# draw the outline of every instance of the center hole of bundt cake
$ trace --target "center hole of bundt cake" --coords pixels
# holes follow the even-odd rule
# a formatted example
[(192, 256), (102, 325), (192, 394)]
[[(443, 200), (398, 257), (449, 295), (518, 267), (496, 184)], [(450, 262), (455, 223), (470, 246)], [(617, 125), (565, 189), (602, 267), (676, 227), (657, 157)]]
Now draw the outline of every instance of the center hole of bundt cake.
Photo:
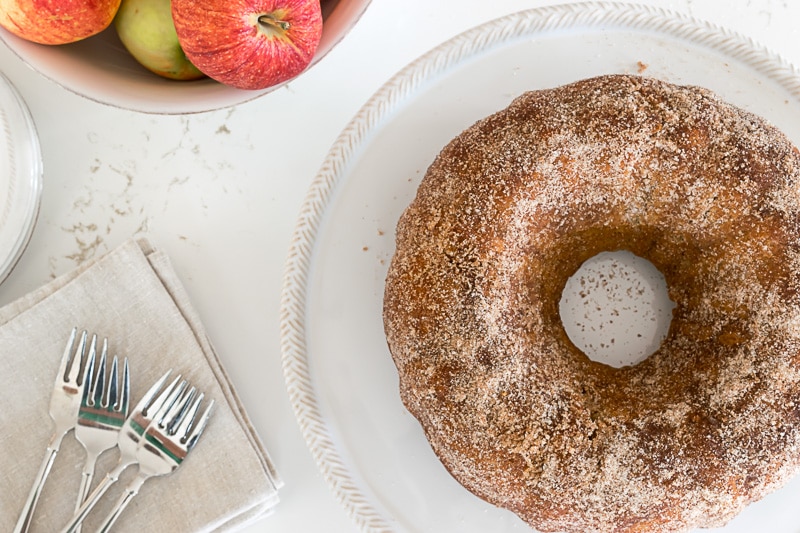
[(616, 368), (637, 364), (651, 355), (659, 348), (669, 329), (674, 304), (669, 298), (665, 278), (652, 263), (627, 251), (603, 252), (589, 259), (568, 279), (559, 303), (559, 311), (564, 328), (570, 340), (591, 359)]

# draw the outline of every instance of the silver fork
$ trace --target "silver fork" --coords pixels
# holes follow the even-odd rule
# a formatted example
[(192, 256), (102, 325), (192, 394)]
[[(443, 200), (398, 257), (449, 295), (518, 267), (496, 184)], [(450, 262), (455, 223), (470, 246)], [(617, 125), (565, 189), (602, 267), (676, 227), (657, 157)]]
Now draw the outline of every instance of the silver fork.
[(102, 453), (116, 446), (120, 431), (128, 414), (130, 391), (130, 381), (128, 359), (124, 359), (120, 384), (118, 357), (113, 356), (110, 370), (107, 374), (107, 341), (104, 340), (96, 375), (94, 375), (94, 352), (90, 352), (90, 357), (85, 374), (85, 385), (75, 431), (75, 436), (85, 449), (86, 454), (76, 506), (76, 511), (83, 502), (88, 494), (94, 475), (96, 461)]
[(185, 381), (179, 386), (180, 376), (178, 376), (164, 389), (164, 385), (171, 371), (167, 371), (159, 380), (155, 382), (138, 403), (125, 421), (119, 434), (117, 445), (119, 449), (120, 455), (117, 465), (109, 471), (76, 511), (62, 532), (75, 533), (85, 518), (103, 495), (119, 478), (122, 472), (129, 466), (137, 462), (136, 451), (146, 429), (150, 424), (154, 417), (165, 404), (172, 405), (185, 387)]
[(196, 395), (196, 390), (193, 386), (189, 391), (183, 393), (180, 399), (172, 405), (165, 403), (146, 430), (144, 436), (137, 448), (138, 474), (127, 487), (111, 512), (104, 521), (98, 531), (102, 533), (107, 533), (125, 508), (136, 495), (145, 481), (151, 477), (168, 475), (178, 468), (198, 442), (209, 420), (214, 404), (213, 399), (198, 420), (196, 417), (205, 394)]
[[(15, 533), (27, 532), (30, 527), (35, 509), (43, 487), (60, 447), (63, 438), (75, 425), (85, 383), (82, 373), (85, 369), (87, 332), (83, 330), (76, 348), (77, 328), (73, 328), (64, 352), (51, 396), (49, 413), (54, 425), (54, 430), (47, 445), (45, 455), (25, 504), (14, 529)], [(93, 352), (95, 348), (96, 336), (93, 336), (89, 352)]]

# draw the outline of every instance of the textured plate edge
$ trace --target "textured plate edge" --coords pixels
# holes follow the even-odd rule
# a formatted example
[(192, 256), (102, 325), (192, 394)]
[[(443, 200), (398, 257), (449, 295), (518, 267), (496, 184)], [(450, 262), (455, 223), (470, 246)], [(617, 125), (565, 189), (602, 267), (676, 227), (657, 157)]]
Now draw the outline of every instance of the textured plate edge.
[(290, 402), (312, 456), (337, 500), (360, 529), (367, 532), (392, 531), (390, 524), (372, 505), (347, 468), (323, 417), (311, 381), (307, 356), (305, 323), (308, 275), (320, 225), (333, 192), (343, 176), (350, 158), (366, 139), (369, 133), (425, 81), (448, 70), (478, 52), (502, 45), (518, 38), (543, 32), (579, 26), (595, 27), (611, 25), (660, 33), (715, 50), (738, 60), (781, 85), (796, 98), (800, 99), (800, 71), (781, 56), (742, 34), (703, 20), (667, 9), (636, 4), (612, 2), (582, 2), (530, 9), (505, 16), (466, 31), (441, 44), (408, 65), (388, 81), (368, 100), (335, 141), (313, 181), (301, 209), (292, 238), (285, 268), (280, 306), (280, 340), (283, 370)]

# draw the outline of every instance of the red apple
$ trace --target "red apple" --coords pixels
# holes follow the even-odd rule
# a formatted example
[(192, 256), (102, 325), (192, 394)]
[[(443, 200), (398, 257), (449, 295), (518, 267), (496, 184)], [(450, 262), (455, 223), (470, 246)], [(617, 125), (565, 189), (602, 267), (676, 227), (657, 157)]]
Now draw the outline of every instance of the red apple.
[(52, 45), (64, 44), (77, 41), (99, 33), (110, 25), (120, 4), (119, 0), (0, 0), (0, 25), (12, 33), (24, 39), (38, 43)]
[(298, 75), (309, 65), (318, 46), (322, 30), (322, 19), (319, 0), (172, 0), (172, 14), (179, 41), (188, 59), (202, 72), (219, 82), (242, 89), (261, 89), (276, 85)]

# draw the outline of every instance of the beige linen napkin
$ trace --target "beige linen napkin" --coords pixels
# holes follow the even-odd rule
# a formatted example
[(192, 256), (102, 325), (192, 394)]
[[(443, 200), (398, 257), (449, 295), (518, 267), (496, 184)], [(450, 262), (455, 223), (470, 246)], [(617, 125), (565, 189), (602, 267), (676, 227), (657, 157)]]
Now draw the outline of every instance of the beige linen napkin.
[[(148, 480), (114, 527), (117, 532), (165, 531), (184, 532), (231, 530), (270, 512), (278, 500), (279, 476), (254, 430), (168, 258), (141, 239), (128, 241), (112, 252), (50, 282), (38, 290), (0, 309), (0, 531), (12, 531), (35, 476), (52, 430), (48, 414), (49, 399), (65, 343), (73, 326), (109, 338), (109, 354), (128, 357), (131, 369), (132, 407), (163, 372), (173, 368), (173, 376), (179, 373), (216, 401), (215, 412), (202, 439), (181, 467), (170, 476)], [(32, 532), (59, 531), (74, 510), (84, 452), (71, 433), (64, 440), (37, 507)], [(137, 471), (132, 465), (87, 518), (85, 531), (93, 531)], [(95, 483), (118, 461), (117, 449), (106, 452), (98, 462)]]

